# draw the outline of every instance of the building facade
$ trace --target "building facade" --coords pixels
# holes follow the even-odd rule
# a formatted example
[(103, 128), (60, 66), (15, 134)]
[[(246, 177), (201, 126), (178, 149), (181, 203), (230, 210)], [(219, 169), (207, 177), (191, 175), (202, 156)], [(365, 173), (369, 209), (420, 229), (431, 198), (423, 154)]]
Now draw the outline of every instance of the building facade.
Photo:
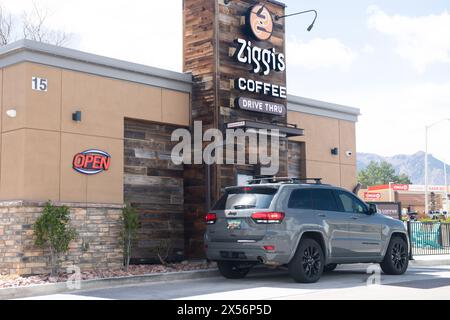
[[(401, 203), (402, 213), (412, 213), (425, 214), (425, 185), (391, 184), (385, 185), (371, 186), (366, 189), (361, 189), (359, 192), (359, 196), (366, 201), (375, 202), (394, 202)], [(430, 185), (428, 187), (428, 196), (429, 210), (435, 212), (448, 213), (450, 206), (450, 189), (448, 186)]]
[[(68, 206), (71, 211), (72, 223), (79, 233), (62, 265), (76, 264), (83, 269), (103, 269), (120, 267), (122, 263), (122, 250), (120, 242), (121, 210), (126, 202), (138, 209), (140, 214), (140, 231), (133, 250), (133, 262), (144, 263), (155, 261), (155, 252), (163, 243), (170, 248), (170, 259), (203, 258), (203, 218), (210, 206), (227, 186), (235, 185), (244, 179), (261, 173), (261, 165), (207, 165), (175, 164), (171, 157), (172, 148), (178, 143), (172, 139), (172, 133), (179, 128), (194, 131), (195, 123), (201, 121), (203, 132), (213, 127), (222, 131), (233, 126), (248, 130), (258, 128), (280, 130), (280, 176), (321, 177), (324, 182), (342, 186), (351, 190), (356, 186), (356, 149), (355, 126), (359, 113), (357, 109), (295, 96), (287, 94), (286, 74), (289, 60), (285, 55), (285, 28), (283, 19), (276, 21), (275, 16), (283, 16), (285, 8), (282, 3), (270, 0), (259, 6), (252, 1), (184, 0), (184, 73), (178, 73), (30, 41), (20, 41), (0, 49), (1, 123), (0, 157), (0, 273), (32, 274), (48, 272), (48, 253), (34, 246), (32, 226), (46, 201)], [(272, 21), (263, 33), (251, 32), (251, 22), (261, 16)]]

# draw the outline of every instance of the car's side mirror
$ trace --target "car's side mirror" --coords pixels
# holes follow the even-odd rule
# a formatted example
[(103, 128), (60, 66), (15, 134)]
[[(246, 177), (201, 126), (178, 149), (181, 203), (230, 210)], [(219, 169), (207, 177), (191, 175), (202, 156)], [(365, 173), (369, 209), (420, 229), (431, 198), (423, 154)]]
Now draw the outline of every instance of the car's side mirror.
[(368, 213), (369, 215), (373, 215), (377, 213), (378, 211), (377, 206), (374, 204), (369, 204), (369, 209)]

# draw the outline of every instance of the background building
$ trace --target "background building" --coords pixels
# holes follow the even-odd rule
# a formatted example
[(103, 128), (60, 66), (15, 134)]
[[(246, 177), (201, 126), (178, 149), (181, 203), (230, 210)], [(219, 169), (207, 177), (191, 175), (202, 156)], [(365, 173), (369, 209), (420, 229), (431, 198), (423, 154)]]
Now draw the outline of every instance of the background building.
[[(408, 212), (425, 213), (425, 185), (413, 185), (391, 184), (387, 185), (372, 186), (367, 189), (363, 189), (359, 191), (359, 196), (363, 199), (370, 202), (400, 202), (403, 211)], [(431, 211), (449, 212), (448, 211), (450, 203), (449, 199), (450, 189), (446, 186), (429, 186), (428, 191), (429, 192), (428, 199)]]

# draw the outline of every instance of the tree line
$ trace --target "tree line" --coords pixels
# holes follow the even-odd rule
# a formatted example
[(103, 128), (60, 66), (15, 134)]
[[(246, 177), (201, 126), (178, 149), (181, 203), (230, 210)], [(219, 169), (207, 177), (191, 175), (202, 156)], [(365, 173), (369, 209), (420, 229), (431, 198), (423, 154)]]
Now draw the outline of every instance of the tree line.
[(362, 170), (358, 174), (358, 182), (363, 186), (385, 185), (390, 183), (401, 184), (413, 184), (407, 174), (396, 174), (395, 168), (389, 163), (385, 161), (379, 163), (375, 161), (371, 161), (367, 168)]
[(0, 46), (4, 46), (20, 39), (26, 39), (61, 46), (66, 45), (70, 42), (72, 35), (63, 31), (53, 29), (48, 26), (48, 22), (50, 15), (49, 10), (38, 6), (36, 2), (34, 2), (32, 8), (23, 12), (21, 15), (13, 15), (0, 3)]

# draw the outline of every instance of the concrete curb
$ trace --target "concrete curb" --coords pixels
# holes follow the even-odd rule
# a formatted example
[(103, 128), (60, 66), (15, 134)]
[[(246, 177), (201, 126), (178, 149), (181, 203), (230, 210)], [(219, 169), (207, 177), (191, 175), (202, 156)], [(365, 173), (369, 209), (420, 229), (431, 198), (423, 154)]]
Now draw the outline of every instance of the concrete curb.
[(428, 260), (423, 259), (425, 260), (418, 259), (420, 260), (414, 260), (410, 261), (410, 265), (413, 266), (443, 266), (450, 265), (450, 259), (444, 259)]
[(124, 277), (89, 280), (81, 281), (81, 285), (80, 289), (72, 290), (68, 289), (66, 282), (51, 284), (36, 285), (23, 287), (8, 288), (0, 289), (0, 300), (26, 298), (35, 296), (50, 295), (64, 293), (76, 293), (82, 291), (108, 288), (118, 286), (132, 285), (156, 282), (187, 280), (215, 277), (219, 276), (219, 273), (217, 269), (211, 269), (207, 270), (201, 270), (177, 272)]

